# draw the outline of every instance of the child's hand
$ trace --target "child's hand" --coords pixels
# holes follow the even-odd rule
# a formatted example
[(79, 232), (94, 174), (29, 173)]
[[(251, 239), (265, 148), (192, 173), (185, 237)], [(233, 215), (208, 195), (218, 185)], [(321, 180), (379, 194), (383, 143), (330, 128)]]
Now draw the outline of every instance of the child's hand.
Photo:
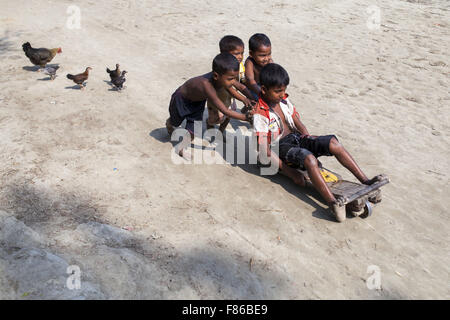
[(256, 102), (247, 98), (245, 98), (245, 100), (243, 102), (246, 108), (247, 107), (249, 109), (253, 108), (252, 107)]
[(245, 113), (246, 121), (247, 121), (252, 124), (253, 122), (253, 110), (251, 110)]
[(246, 98), (243, 102), (245, 107), (241, 108), (241, 113), (246, 113), (254, 109), (252, 108), (256, 105), (256, 101)]

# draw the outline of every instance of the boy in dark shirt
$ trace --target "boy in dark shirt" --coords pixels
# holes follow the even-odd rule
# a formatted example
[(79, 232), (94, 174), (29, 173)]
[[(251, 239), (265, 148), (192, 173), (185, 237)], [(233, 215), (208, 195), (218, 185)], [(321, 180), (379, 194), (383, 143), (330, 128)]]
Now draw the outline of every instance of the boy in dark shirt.
[[(169, 106), (169, 112), (170, 116), (166, 121), (166, 125), (169, 135), (186, 119), (186, 130), (189, 131), (191, 140), (194, 140), (194, 121), (202, 121), (205, 107), (206, 101), (212, 102), (222, 113), (229, 117), (244, 121), (251, 121), (251, 114), (242, 114), (234, 111), (227, 108), (219, 98), (217, 94), (217, 90), (231, 87), (238, 75), (239, 69), (239, 62), (231, 53), (221, 53), (214, 58), (212, 66), (212, 72), (196, 77), (189, 79), (172, 94), (171, 100)], [(183, 149), (178, 153), (183, 156)]]

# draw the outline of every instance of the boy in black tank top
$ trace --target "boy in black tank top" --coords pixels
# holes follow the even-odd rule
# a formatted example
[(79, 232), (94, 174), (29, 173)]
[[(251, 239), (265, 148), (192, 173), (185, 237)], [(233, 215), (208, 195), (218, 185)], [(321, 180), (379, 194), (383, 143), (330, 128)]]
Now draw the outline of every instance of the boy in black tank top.
[[(252, 93), (255, 100), (258, 100), (259, 95), (261, 92), (259, 76), (261, 69), (268, 64), (273, 62), (271, 55), (272, 53), (270, 40), (265, 34), (257, 33), (252, 36), (249, 40), (249, 56), (246, 60), (245, 65), (245, 84)], [(245, 110), (241, 111), (245, 113)]]

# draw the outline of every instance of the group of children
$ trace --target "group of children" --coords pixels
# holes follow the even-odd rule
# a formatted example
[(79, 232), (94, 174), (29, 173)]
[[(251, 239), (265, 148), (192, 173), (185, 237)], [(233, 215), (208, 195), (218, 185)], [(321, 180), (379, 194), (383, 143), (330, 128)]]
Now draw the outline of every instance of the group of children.
[[(345, 220), (345, 211), (338, 210), (340, 200), (335, 198), (320, 172), (320, 163), (317, 158), (324, 155), (333, 156), (357, 178), (361, 183), (369, 185), (379, 180), (378, 176), (369, 180), (351, 156), (334, 135), (312, 136), (301, 121), (298, 111), (289, 100), (286, 90), (289, 83), (289, 75), (283, 67), (273, 62), (271, 55), (271, 41), (266, 35), (257, 32), (249, 40), (249, 56), (243, 65), (244, 42), (236, 36), (226, 36), (221, 39), (219, 45), (221, 53), (214, 58), (212, 65), (212, 72), (189, 79), (173, 93), (169, 106), (170, 117), (165, 121), (169, 136), (186, 118), (186, 129), (194, 139), (194, 121), (203, 121), (203, 113), (207, 103), (208, 111), (207, 128), (213, 128), (215, 124), (219, 124), (219, 130), (224, 131), (231, 118), (252, 123), (258, 140), (258, 153), (272, 163), (278, 164), (278, 168), (300, 186), (306, 186), (305, 177), (294, 167), (300, 167), (306, 169), (312, 183), (328, 204), (339, 223)], [(237, 113), (236, 100), (241, 101), (245, 106)], [(271, 151), (278, 150), (278, 154)]]

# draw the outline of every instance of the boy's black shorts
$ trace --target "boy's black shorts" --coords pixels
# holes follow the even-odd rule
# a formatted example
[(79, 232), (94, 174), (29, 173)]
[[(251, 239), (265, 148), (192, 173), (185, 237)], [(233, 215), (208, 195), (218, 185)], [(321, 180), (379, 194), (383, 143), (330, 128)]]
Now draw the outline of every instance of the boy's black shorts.
[(282, 138), (279, 143), (279, 155), (280, 159), (289, 164), (303, 168), (306, 157), (311, 154), (315, 156), (316, 158), (322, 156), (330, 156), (332, 155), (329, 150), (330, 140), (334, 138), (338, 140), (335, 135), (318, 136), (302, 136), (299, 132), (294, 132)]
[(169, 105), (170, 123), (175, 127), (179, 127), (185, 118), (187, 120), (186, 124), (186, 128), (189, 132), (194, 133), (194, 121), (203, 121), (203, 114), (205, 107), (206, 101), (199, 101), (195, 102), (185, 99), (177, 89), (172, 95), (171, 100)]

